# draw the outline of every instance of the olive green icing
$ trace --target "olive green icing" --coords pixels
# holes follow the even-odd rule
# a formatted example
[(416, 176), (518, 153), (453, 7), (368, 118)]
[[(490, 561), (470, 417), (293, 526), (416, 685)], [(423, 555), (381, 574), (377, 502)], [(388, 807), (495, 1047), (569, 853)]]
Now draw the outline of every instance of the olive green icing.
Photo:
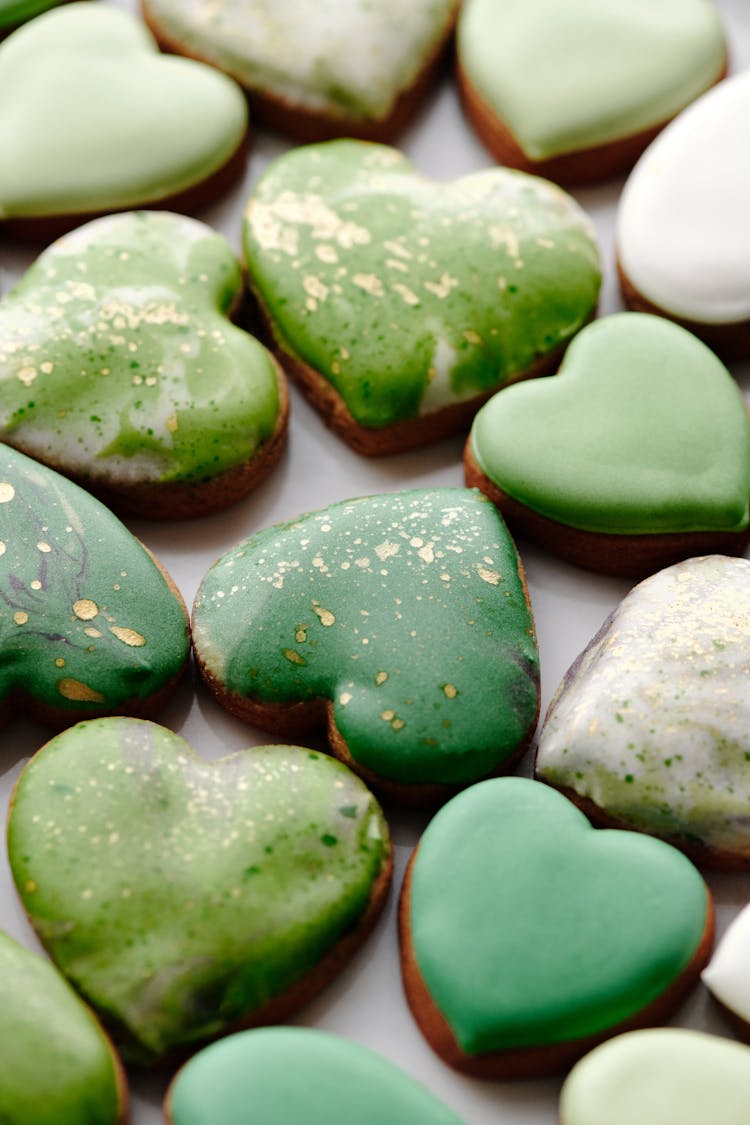
[(33, 17), (59, 4), (62, 0), (0, 0), (0, 29), (4, 30)]
[(720, 78), (727, 57), (720, 16), (711, 0), (581, 0), (465, 0), (458, 28), (458, 49), (462, 68), (481, 96), (509, 128), (528, 157), (539, 160), (625, 138), (665, 122)]
[(0, 704), (26, 699), (31, 710), (37, 705), (70, 711), (74, 717), (113, 709), (154, 695), (178, 675), (188, 655), (189, 643), (184, 607), (147, 551), (104, 506), (67, 480), (5, 446), (0, 446)]
[(31, 455), (84, 478), (102, 482), (160, 481), (179, 482), (201, 481), (248, 461), (275, 429), (279, 406), (276, 370), (271, 356), (256, 340), (226, 319), (241, 296), (241, 269), (225, 239), (197, 221), (169, 213), (137, 212), (95, 220), (49, 246), (0, 306), (0, 436)]
[(355, 1043), (316, 1029), (275, 1027), (233, 1035), (200, 1051), (179, 1073), (170, 1089), (167, 1105), (173, 1125), (247, 1125), (249, 1105), (256, 1120), (266, 1125), (287, 1125), (291, 1122), (313, 1125), (423, 1125), (462, 1125), (458, 1116), (390, 1062)]
[(750, 427), (742, 398), (727, 369), (701, 341), (675, 324), (647, 314), (623, 313), (598, 320), (583, 330), (568, 350), (558, 376), (508, 388), (493, 397), (477, 414), (471, 433), (471, 451), (480, 469), (500, 489), (535, 512), (568, 526), (601, 533), (630, 534), (744, 529), (748, 524), (748, 496), (750, 492)]
[(532, 620), (525, 599), (514, 546), (494, 507), (475, 491), (448, 489), (389, 494), (344, 502), (256, 534), (223, 556), (204, 577), (194, 606), (194, 643), (200, 663), (221, 690), (273, 703), (323, 699), (332, 701), (334, 721), (353, 759), (386, 778), (399, 782), (466, 783), (497, 770), (529, 734), (537, 712), (539, 664)]
[(128, 12), (103, 4), (84, 2), (64, 5), (21, 27), (0, 46), (0, 149), (5, 155), (0, 167), (0, 219), (83, 214), (156, 202), (178, 194), (206, 180), (224, 166), (239, 147), (247, 130), (247, 109), (242, 91), (230, 79), (202, 63), (160, 55), (147, 28)]
[(435, 816), (423, 836), (412, 867), (410, 921), (411, 940), (420, 976), (463, 1051), (469, 1054), (556, 1044), (605, 1031), (645, 1008), (677, 980), (696, 954), (707, 924), (707, 891), (699, 873), (682, 854), (661, 841), (629, 832), (597, 831), (565, 797), (539, 783), (517, 777), (489, 780), (458, 795)]
[(0, 1120), (6, 1125), (115, 1125), (121, 1120), (121, 1100), (117, 1067), (111, 1046), (92, 1014), (51, 964), (0, 933), (0, 1109)]
[(600, 281), (598, 257), (589, 222), (571, 198), (547, 182), (504, 169), (492, 168), (450, 183), (436, 184), (423, 178), (399, 152), (388, 147), (353, 141), (337, 141), (295, 150), (279, 158), (260, 180), (247, 207), (244, 242), (251, 282), (270, 315), (282, 346), (324, 376), (342, 397), (358, 424), (376, 429), (495, 389), (527, 370), (539, 358), (569, 339), (595, 311)]
[(290, 988), (361, 920), (389, 852), (388, 832), (379, 807), (362, 782), (336, 760), (301, 748), (272, 746), (242, 751), (210, 763), (199, 758), (181, 737), (162, 727), (134, 719), (114, 718), (83, 722), (56, 737), (33, 758), (19, 780), (8, 828), (9, 853), (16, 886), (36, 931), (61, 970), (102, 1017), (130, 1060), (150, 1062), (220, 1034)]

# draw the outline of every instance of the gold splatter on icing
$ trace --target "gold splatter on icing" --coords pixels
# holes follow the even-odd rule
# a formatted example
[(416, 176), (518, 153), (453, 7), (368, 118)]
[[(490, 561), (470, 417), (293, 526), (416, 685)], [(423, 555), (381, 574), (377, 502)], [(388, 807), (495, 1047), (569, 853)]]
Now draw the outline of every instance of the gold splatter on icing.
[(42, 553), (50, 553), (52, 549), (48, 543), (44, 541), (41, 541), (36, 544), (38, 550)]
[(118, 626), (110, 626), (110, 632), (126, 645), (133, 647), (141, 647), (146, 645), (146, 640), (144, 636), (136, 631), (130, 628)]
[[(37, 591), (42, 589), (42, 584), (40, 580), (36, 579), (31, 581), (30, 586), (31, 589)], [(2, 550), (0, 550), (0, 554), (2, 554)]]
[(321, 623), (325, 627), (330, 627), (334, 625), (336, 620), (334, 614), (330, 611), (321, 607), (318, 603), (313, 602), (312, 606), (314, 612), (318, 617)]
[(6, 551), (6, 544), (2, 541), (0, 541), (0, 556), (4, 555)]
[(447, 699), (455, 699), (458, 694), (457, 688), (452, 684), (448, 683), (443, 686), (443, 691)]
[(100, 693), (91, 687), (77, 680), (69, 678), (64, 678), (59, 681), (57, 687), (60, 694), (65, 698), (72, 701), (83, 702), (105, 702), (105, 697)]
[(388, 673), (384, 671), (379, 671), (375, 678), (376, 685), (380, 686), (388, 680)]
[(352, 694), (349, 692), (343, 692), (339, 697), (339, 701), (341, 705), (346, 706), (350, 702), (352, 698)]
[(14, 622), (18, 625), (23, 625), (27, 623), (29, 619), (29, 615), (24, 611), (16, 611), (13, 616)]
[(307, 638), (307, 628), (301, 626), (296, 629), (295, 634), (295, 639), (296, 643), (302, 643), (306, 642)]
[(395, 718), (395, 712), (392, 710), (383, 710), (380, 716), (383, 721), (390, 722)]
[(99, 608), (95, 602), (89, 599), (79, 599), (74, 603), (72, 608), (75, 616), (81, 620), (90, 620), (97, 616), (99, 612)]
[(101, 638), (103, 634), (102, 635), (101, 631), (91, 626), (84, 627), (84, 634), (89, 637), (94, 639)]
[(55, 667), (61, 668), (65, 666), (65, 659), (61, 657), (55, 658)]
[(496, 586), (500, 583), (500, 575), (495, 571), (481, 564), (477, 564), (476, 571), (481, 580), (491, 585)]
[(298, 653), (292, 649), (285, 649), (283, 652), (283, 657), (291, 663), (306, 667), (307, 661)]
[(15, 490), (12, 484), (8, 482), (0, 482), (0, 503), (7, 503), (13, 500), (15, 496)]

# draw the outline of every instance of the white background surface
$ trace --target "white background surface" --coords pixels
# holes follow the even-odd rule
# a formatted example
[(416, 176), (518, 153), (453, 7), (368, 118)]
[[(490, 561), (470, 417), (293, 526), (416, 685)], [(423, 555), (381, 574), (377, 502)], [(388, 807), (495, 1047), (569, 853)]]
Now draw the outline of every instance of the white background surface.
[[(331, 435), (293, 388), (289, 446), (273, 476), (256, 494), (222, 515), (171, 525), (130, 520), (127, 525), (163, 560), (190, 607), (201, 577), (218, 556), (255, 530), (352, 496), (417, 487), (462, 485), (461, 436), (420, 452), (373, 461), (360, 458)], [(339, 1033), (375, 1049), (402, 1066), (453, 1107), (469, 1125), (555, 1125), (558, 1081), (495, 1084), (464, 1078), (450, 1071), (433, 1055), (413, 1023), (401, 992), (395, 926), (396, 899), (405, 863), (428, 817), (385, 805), (396, 847), (396, 878), (390, 903), (375, 933), (345, 972), (293, 1021)], [(570, 567), (518, 540), (527, 573), (540, 644), (544, 709), (566, 669), (631, 585)], [(490, 165), (491, 161), (463, 120), (451, 81), (445, 79), (411, 129), (401, 138), (401, 146), (421, 171), (441, 181)], [(188, 678), (159, 721), (184, 735), (202, 755), (210, 759), (270, 739), (227, 715)], [(224, 232), (238, 251), (244, 200), (269, 161), (289, 147), (280, 137), (257, 134), (243, 185), (199, 217)], [(596, 223), (604, 263), (605, 281), (600, 311), (605, 314), (621, 308), (615, 280), (612, 228), (621, 181), (579, 192), (577, 197)], [(45, 729), (17, 719), (0, 733), (0, 798), (5, 805), (14, 781), (27, 758), (47, 740)], [(715, 0), (724, 17), (730, 44), (732, 72), (750, 67), (750, 5), (747, 0)], [(159, 1107), (167, 1076), (140, 1076), (131, 1081), (133, 1125), (155, 1125), (162, 1120)], [(38, 946), (18, 904), (4, 856), (0, 860), (0, 926), (32, 947)], [(721, 929), (750, 896), (750, 875), (711, 877)], [(674, 1022), (730, 1035), (701, 985)], [(34, 254), (11, 244), (0, 233), (0, 292), (5, 293), (32, 261)], [(747, 394), (750, 384), (750, 364), (734, 370)], [(133, 0), (119, 0), (119, 6), (134, 9)], [(527, 757), (521, 772), (531, 771), (531, 755)], [(750, 144), (750, 121), (747, 134), (737, 144)]]

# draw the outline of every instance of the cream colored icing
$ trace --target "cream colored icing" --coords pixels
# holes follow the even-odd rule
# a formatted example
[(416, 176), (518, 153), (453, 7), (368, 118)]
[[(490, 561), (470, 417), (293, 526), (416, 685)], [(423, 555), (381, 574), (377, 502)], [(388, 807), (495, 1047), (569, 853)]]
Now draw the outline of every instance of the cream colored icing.
[(750, 145), (747, 140), (750, 116), (750, 72), (745, 72), (720, 84), (677, 118), (648, 148), (631, 174), (621, 197), (617, 222), (617, 238), (620, 263), (635, 288), (652, 303), (673, 314), (706, 324), (728, 324), (750, 318), (750, 223), (747, 216), (750, 197)]
[(733, 920), (721, 940), (708, 967), (703, 971), (702, 980), (719, 1002), (750, 1024), (750, 905), (747, 905)]

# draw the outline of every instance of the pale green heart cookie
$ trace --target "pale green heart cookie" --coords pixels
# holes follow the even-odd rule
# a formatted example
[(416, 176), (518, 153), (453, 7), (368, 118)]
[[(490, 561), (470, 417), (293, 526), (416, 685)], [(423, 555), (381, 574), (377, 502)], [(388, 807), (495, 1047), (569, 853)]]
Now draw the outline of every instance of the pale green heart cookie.
[(144, 26), (124, 10), (88, 2), (63, 6), (16, 31), (0, 48), (0, 150), (5, 155), (0, 168), (0, 220), (92, 213), (152, 203), (180, 194), (216, 174), (240, 148), (248, 125), (244, 95), (234, 83), (211, 68), (192, 61), (163, 57)]
[(332, 977), (370, 927), (388, 887), (390, 844), (380, 808), (360, 780), (334, 759), (296, 747), (261, 747), (209, 762), (200, 759), (183, 739), (164, 728), (133, 719), (103, 719), (79, 724), (49, 742), (25, 769), (17, 785), (8, 828), (9, 852), (16, 886), (39, 937), (65, 975), (100, 1014), (130, 1059), (148, 1063), (186, 1050), (244, 1023), (273, 1022), (298, 1007)]

